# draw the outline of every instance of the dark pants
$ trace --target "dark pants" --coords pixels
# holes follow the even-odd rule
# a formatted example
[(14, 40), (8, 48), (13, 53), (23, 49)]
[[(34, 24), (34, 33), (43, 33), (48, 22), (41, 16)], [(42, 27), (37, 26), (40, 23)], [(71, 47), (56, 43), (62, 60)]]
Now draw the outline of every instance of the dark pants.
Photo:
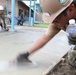
[(3, 30), (3, 26), (1, 22), (0, 25)]
[(17, 25), (21, 25), (21, 19), (19, 19), (17, 23)]
[(24, 19), (18, 19), (17, 25), (23, 25), (24, 21)]
[(9, 21), (11, 25), (11, 19), (9, 17)]
[(0, 22), (0, 25), (3, 30), (3, 28), (6, 29), (6, 25), (4, 17), (3, 19), (2, 17), (3, 23)]

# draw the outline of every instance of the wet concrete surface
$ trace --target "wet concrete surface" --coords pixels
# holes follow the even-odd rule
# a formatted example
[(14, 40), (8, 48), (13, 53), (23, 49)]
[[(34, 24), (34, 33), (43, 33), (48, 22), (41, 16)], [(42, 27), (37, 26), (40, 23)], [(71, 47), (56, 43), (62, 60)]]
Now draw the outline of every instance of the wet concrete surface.
[(48, 71), (48, 70), (53, 68), (55, 64), (59, 63), (58, 62), (61, 58), (62, 57), (68, 52), (69, 48), (68, 41), (66, 35), (67, 34), (63, 31), (61, 31), (50, 41), (41, 49), (30, 56), (29, 59), (37, 63), (35, 64), (29, 65), (21, 67), (15, 66), (10, 67), (8, 63), (10, 61), (16, 58), (17, 55), (24, 52), (30, 48), (28, 47), (31, 47), (37, 39), (38, 39), (43, 35), (46, 30), (47, 29), (38, 28), (30, 27), (20, 26), (16, 26), (15, 29), (15, 31), (10, 31), (6, 32), (0, 31), (0, 67), (3, 67), (1, 68), (0, 69), (0, 75), (45, 75)]

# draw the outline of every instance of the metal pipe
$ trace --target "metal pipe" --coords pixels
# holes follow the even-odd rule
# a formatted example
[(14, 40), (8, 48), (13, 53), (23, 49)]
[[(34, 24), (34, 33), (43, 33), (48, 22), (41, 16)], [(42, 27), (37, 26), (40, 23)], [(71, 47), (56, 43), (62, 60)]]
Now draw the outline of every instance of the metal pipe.
[(33, 21), (33, 25), (35, 23), (36, 15), (36, 0), (34, 0), (34, 12)]
[(32, 0), (30, 0), (30, 4), (29, 13), (29, 22), (28, 26), (32, 25), (31, 24), (31, 8)]
[(7, 12), (6, 13), (8, 14), (8, 0), (6, 0), (6, 10)]
[(15, 27), (14, 29), (15, 21), (15, 0), (12, 0), (12, 10), (11, 8), (12, 14), (11, 13), (12, 17), (11, 26), (12, 31), (14, 31)]

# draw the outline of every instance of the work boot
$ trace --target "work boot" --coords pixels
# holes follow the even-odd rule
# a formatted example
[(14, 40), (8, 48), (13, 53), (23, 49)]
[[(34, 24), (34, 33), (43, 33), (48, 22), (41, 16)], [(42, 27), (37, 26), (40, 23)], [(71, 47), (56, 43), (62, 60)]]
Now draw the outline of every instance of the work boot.
[(2, 30), (6, 31), (9, 31), (9, 28), (7, 27)]

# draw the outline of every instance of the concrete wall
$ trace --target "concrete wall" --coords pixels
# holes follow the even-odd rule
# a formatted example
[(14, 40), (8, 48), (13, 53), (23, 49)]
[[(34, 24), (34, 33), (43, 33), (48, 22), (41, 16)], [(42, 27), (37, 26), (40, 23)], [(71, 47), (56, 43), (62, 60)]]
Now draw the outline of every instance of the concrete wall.
[[(14, 8), (15, 8), (15, 16), (18, 16), (18, 1), (16, 0)], [(8, 0), (8, 11), (11, 11), (11, 7), (12, 9), (11, 4), (11, 0)]]
[(38, 12), (36, 12), (36, 21), (42, 22), (42, 13)]
[[(14, 5), (15, 9), (15, 14), (17, 17), (19, 13), (19, 9), (25, 10), (24, 11), (28, 9), (27, 6), (23, 3), (19, 1), (15, 0), (16, 2), (15, 3), (15, 7)], [(6, 0), (0, 0), (0, 5), (2, 5), (5, 9), (6, 7)], [(8, 0), (8, 11), (11, 11), (11, 0)]]
[(5, 0), (0, 0), (0, 5), (3, 5), (1, 6), (6, 7), (6, 5)]
[(49, 22), (50, 24), (50, 15), (48, 13), (44, 13), (43, 12), (42, 17), (43, 22), (48, 24)]
[[(46, 23), (50, 23), (50, 15), (48, 14), (50, 11), (49, 10), (50, 8), (47, 9), (47, 4), (46, 6), (47, 0), (39, 0), (40, 4), (41, 7), (43, 11), (42, 18), (43, 22)], [(47, 11), (48, 13), (46, 13)], [(49, 5), (48, 6), (49, 8)]]

